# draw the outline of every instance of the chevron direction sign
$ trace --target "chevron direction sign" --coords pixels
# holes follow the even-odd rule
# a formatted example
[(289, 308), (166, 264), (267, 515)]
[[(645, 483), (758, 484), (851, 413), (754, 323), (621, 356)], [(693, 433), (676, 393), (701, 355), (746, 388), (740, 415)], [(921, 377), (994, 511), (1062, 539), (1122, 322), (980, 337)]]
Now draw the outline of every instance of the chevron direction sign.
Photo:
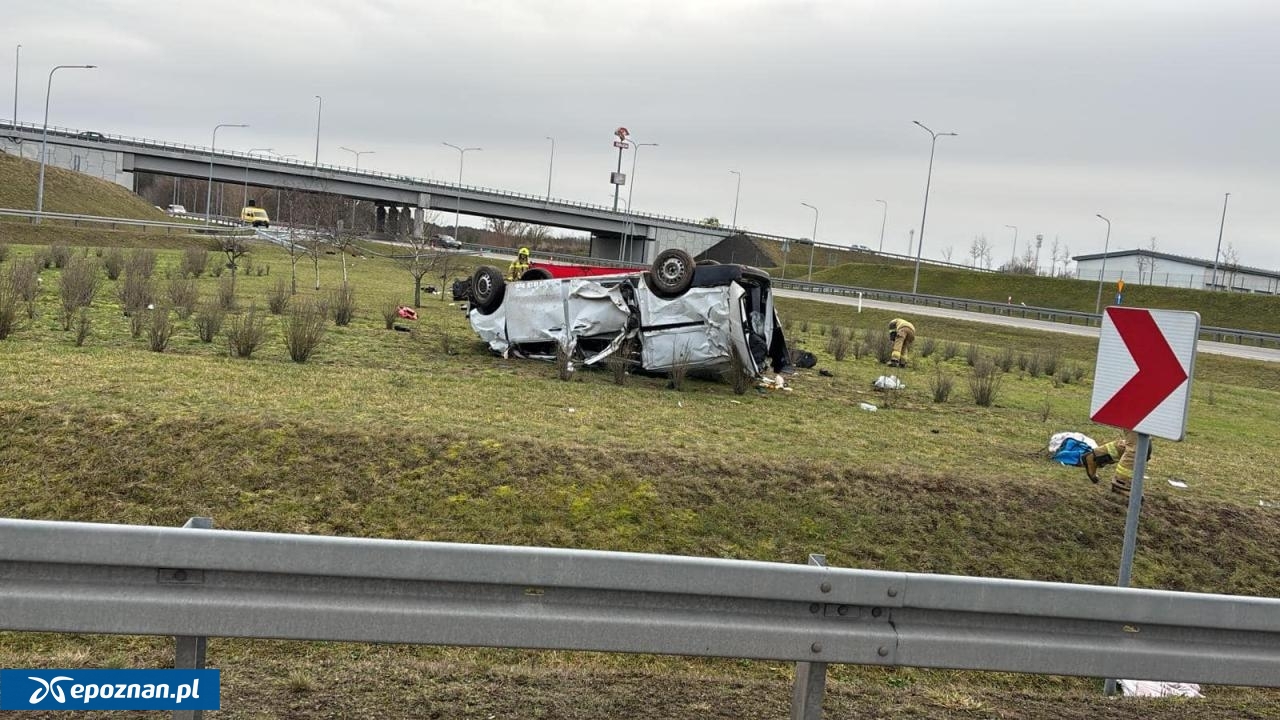
[(1133, 430), (1138, 433), (1179, 441), (1184, 437), (1200, 320), (1197, 312), (1158, 310), (1112, 306), (1106, 308), (1103, 315), (1093, 387), (1090, 416), (1095, 422)]

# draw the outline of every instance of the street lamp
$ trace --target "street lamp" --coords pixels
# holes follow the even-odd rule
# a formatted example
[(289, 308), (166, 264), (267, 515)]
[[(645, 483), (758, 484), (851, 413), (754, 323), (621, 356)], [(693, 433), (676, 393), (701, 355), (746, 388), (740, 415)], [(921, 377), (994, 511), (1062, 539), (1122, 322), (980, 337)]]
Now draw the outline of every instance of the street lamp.
[(1095, 307), (1095, 314), (1100, 313), (1102, 288), (1105, 278), (1105, 269), (1109, 245), (1109, 237), (1111, 230), (1111, 220), (1097, 213), (1096, 217), (1107, 223), (1106, 238), (1104, 244), (1104, 249), (1102, 267), (1100, 273), (1099, 282)]
[(352, 153), (355, 157), (355, 170), (359, 171), (360, 163), (360, 156), (367, 154), (375, 154), (377, 151), (359, 151), (353, 150), (344, 146), (340, 146), (340, 149)]
[(638, 159), (639, 147), (646, 146), (659, 147), (658, 143), (637, 143), (633, 142), (632, 145), (634, 147), (632, 172), (629, 181), (629, 191), (627, 200), (626, 211), (628, 218), (628, 230), (625, 237), (620, 251), (621, 259), (627, 259), (626, 246), (630, 241), (634, 226), (634, 220), (631, 216), (631, 207), (635, 184), (636, 171)]
[(249, 150), (246, 154), (246, 160), (242, 207), (248, 207), (247, 196), (248, 177), (251, 164), (252, 156), (255, 153), (261, 152), (266, 154), (270, 154), (274, 152), (274, 148), (255, 148)]
[(225, 127), (231, 127), (246, 128), (250, 126), (246, 124), (217, 124), (213, 130), (210, 155), (209, 167), (210, 165), (209, 178), (207, 186), (206, 209), (206, 224), (209, 224), (211, 220), (211, 211), (212, 189), (214, 162), (214, 155), (216, 147), (216, 137), (218, 129)]
[(322, 112), (323, 100), (319, 94), (314, 96), (318, 103), (317, 112), (316, 135), (314, 165), (318, 168), (318, 158), (320, 142), (321, 112)]
[(547, 202), (550, 202), (552, 189), (552, 180), (554, 164), (555, 148), (555, 139), (550, 136), (545, 136), (545, 139), (549, 140), (551, 144), (550, 156), (548, 173), (547, 192)]
[(1229, 192), (1224, 194), (1224, 203), (1222, 215), (1220, 223), (1220, 228), (1217, 245), (1215, 252), (1215, 258), (1213, 268), (1213, 275), (1210, 287), (1211, 291), (1217, 288), (1216, 278), (1218, 269), (1218, 263), (1222, 240), (1228, 201), (1230, 194)]
[(454, 239), (460, 241), (459, 231), (460, 206), (463, 175), (463, 165), (466, 151), (482, 151), (484, 148), (476, 147), (462, 147), (446, 142), (443, 144), (460, 152), (459, 165), (458, 185), (456, 198), (455, 221), (455, 228)]
[(733, 215), (732, 222), (732, 226), (736, 232), (737, 226), (736, 222), (738, 211), (740, 194), (741, 180), (741, 172), (734, 170), (729, 170), (729, 172), (737, 177)]
[(913, 282), (912, 295), (916, 294), (918, 287), (918, 280), (927, 213), (927, 207), (931, 182), (931, 175), (937, 138), (941, 136), (957, 136), (957, 133), (950, 132), (946, 133), (936, 133), (918, 121), (912, 121), (932, 136), (930, 158), (922, 216), (919, 240), (917, 244), (917, 254)]
[(1018, 231), (1017, 226), (1007, 224), (1003, 226), (1014, 230), (1013, 245), (1011, 253), (1011, 259), (1010, 270), (1013, 270), (1013, 266), (1016, 261), (1016, 251)]
[(879, 199), (875, 201), (883, 205), (882, 222), (882, 226), (880, 234), (880, 239), (879, 252), (883, 254), (883, 249), (885, 226), (887, 219), (887, 202)]
[(814, 219), (813, 232), (810, 243), (811, 247), (809, 262), (808, 278), (811, 282), (812, 278), (814, 251), (816, 245), (816, 235), (818, 220), (818, 209), (814, 206), (805, 202), (801, 202), (802, 205), (813, 210), (815, 215)]
[[(94, 65), (60, 65), (55, 67), (50, 71), (48, 81), (40, 157), (40, 164), (36, 206), (36, 212), (41, 214), (43, 205), (44, 185), (46, 162), (47, 134), (49, 109), (52, 79), (54, 74), (57, 70), (65, 68), (78, 69), (92, 69), (98, 67)], [(40, 218), (38, 214), (35, 221), (39, 224)]]
[(18, 99), (19, 77), (20, 55), (21, 44), (17, 44), (15, 51), (15, 72), (13, 122), (16, 130), (18, 123)]

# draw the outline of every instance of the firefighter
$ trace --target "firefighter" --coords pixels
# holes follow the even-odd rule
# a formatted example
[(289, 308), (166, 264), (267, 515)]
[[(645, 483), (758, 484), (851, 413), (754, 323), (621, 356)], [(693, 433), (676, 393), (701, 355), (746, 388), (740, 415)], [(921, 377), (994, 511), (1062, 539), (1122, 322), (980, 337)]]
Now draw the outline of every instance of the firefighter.
[(914, 341), (915, 331), (913, 324), (904, 319), (894, 319), (889, 322), (890, 337), (893, 347), (891, 358), (888, 362), (888, 366), (905, 368), (909, 351)]
[[(1084, 455), (1083, 462), (1087, 477), (1095, 484), (1099, 482), (1098, 468), (1113, 464), (1118, 465), (1111, 486), (1111, 490), (1127, 497), (1130, 493), (1134, 470), (1135, 455), (1137, 444), (1137, 434), (1132, 430), (1126, 430), (1123, 438), (1105, 444)], [(1152, 454), (1148, 445), (1148, 458)]]
[(520, 280), (524, 272), (530, 268), (529, 250), (526, 246), (519, 249), (516, 260), (510, 263), (509, 268), (509, 280)]

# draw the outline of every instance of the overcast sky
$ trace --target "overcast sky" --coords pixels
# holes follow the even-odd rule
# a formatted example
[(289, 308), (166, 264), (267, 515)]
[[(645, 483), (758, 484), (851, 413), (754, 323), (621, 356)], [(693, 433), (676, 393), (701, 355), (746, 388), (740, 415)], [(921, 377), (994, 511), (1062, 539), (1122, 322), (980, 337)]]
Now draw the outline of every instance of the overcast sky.
[[(729, 222), (734, 210), (735, 170), (742, 172), (739, 225), (770, 233), (808, 237), (817, 205), (819, 242), (880, 246), (881, 198), (889, 203), (884, 249), (907, 253), (909, 229), (919, 229), (931, 138), (911, 120), (959, 136), (939, 138), (923, 253), (938, 258), (948, 246), (960, 262), (975, 235), (990, 239), (997, 264), (1010, 257), (1014, 224), (1021, 244), (1044, 234), (1043, 267), (1055, 235), (1076, 254), (1102, 251), (1106, 226), (1094, 213), (1112, 218), (1112, 249), (1148, 247), (1212, 260), (1225, 192), (1231, 192), (1223, 248), (1233, 243), (1243, 264), (1280, 270), (1280, 3), (1275, 0), (930, 0), (362, 0), (261, 0), (249, 4), (145, 0), (0, 0), (0, 83), (12, 93), (14, 49), (20, 42), (19, 120), (40, 122), (48, 70), (55, 64), (92, 63), (101, 69), (56, 74), (50, 124), (208, 146), (215, 123), (250, 123), (252, 128), (221, 130), (218, 146), (241, 150), (264, 147), (310, 159), (315, 151), (317, 94), (323, 96), (320, 161), (351, 165), (353, 157), (339, 146), (376, 152), (361, 159), (362, 167), (456, 181), (458, 154), (441, 142), (485, 148), (466, 157), (466, 183), (533, 193), (546, 193), (551, 135), (556, 141), (553, 195), (608, 205), (616, 156), (611, 132), (624, 124), (635, 141), (660, 144), (641, 149), (633, 199), (636, 210)], [(12, 115), (11, 99), (0, 102), (0, 116)]]

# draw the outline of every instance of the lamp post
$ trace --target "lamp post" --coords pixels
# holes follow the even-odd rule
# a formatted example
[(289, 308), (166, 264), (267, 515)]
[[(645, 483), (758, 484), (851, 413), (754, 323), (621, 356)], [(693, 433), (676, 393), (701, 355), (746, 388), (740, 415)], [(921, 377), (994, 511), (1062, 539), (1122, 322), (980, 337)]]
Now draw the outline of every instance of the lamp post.
[(1217, 245), (1215, 252), (1215, 258), (1213, 268), (1213, 275), (1210, 286), (1211, 291), (1217, 288), (1216, 278), (1218, 269), (1218, 264), (1224, 227), (1225, 227), (1225, 218), (1227, 210), (1227, 205), (1230, 194), (1229, 192), (1224, 194), (1224, 202)]
[(212, 185), (213, 179), (214, 157), (216, 146), (216, 137), (218, 129), (225, 127), (233, 127), (246, 128), (250, 126), (246, 124), (217, 124), (213, 130), (210, 154), (210, 163), (209, 178), (207, 186), (206, 207), (206, 224), (210, 224), (211, 218)]
[(937, 138), (941, 136), (957, 136), (957, 133), (950, 132), (946, 133), (936, 133), (918, 121), (912, 121), (932, 136), (930, 157), (923, 208), (919, 240), (917, 244), (917, 252), (913, 282), (912, 295), (916, 294), (918, 287), (919, 272), (927, 213), (927, 208), (931, 183), (931, 176)]
[(314, 162), (314, 166), (318, 168), (318, 158), (320, 142), (321, 115), (323, 104), (322, 96), (318, 95), (314, 96), (318, 103), (317, 110), (316, 133), (315, 151)]
[(249, 150), (246, 154), (245, 178), (243, 188), (243, 196), (242, 207), (248, 207), (247, 196), (248, 177), (253, 153), (261, 152), (267, 154), (274, 153), (274, 148), (255, 148)]
[(883, 205), (882, 222), (880, 237), (879, 252), (883, 253), (885, 226), (887, 219), (887, 202), (879, 199), (875, 201)]
[[(275, 186), (277, 202), (275, 216), (277, 223), (281, 223), (283, 219), (281, 213), (281, 191), (279, 185)], [(292, 154), (283, 155), (275, 153), (270, 153), (281, 160), (292, 158), (296, 158), (296, 155)]]
[[(66, 68), (77, 69), (92, 69), (98, 67), (94, 65), (60, 65), (54, 67), (49, 74), (46, 96), (46, 102), (40, 154), (40, 164), (36, 206), (36, 212), (41, 214), (43, 205), (44, 185), (46, 160), (48, 117), (49, 111), (52, 80), (54, 74), (57, 70)], [(38, 214), (34, 221), (39, 224), (40, 218)]]
[(633, 165), (631, 175), (629, 179), (629, 189), (626, 207), (626, 212), (628, 216), (628, 230), (624, 238), (623, 245), (620, 249), (620, 259), (627, 259), (626, 248), (630, 241), (634, 226), (634, 220), (631, 216), (631, 207), (635, 184), (636, 171), (638, 159), (639, 148), (643, 146), (659, 147), (658, 143), (637, 143), (633, 142)]
[(454, 239), (460, 241), (459, 232), (460, 205), (461, 199), (461, 189), (463, 177), (463, 169), (465, 154), (468, 151), (482, 151), (484, 148), (476, 147), (462, 147), (446, 142), (442, 144), (459, 151), (460, 155), (459, 160), (459, 166), (458, 185), (456, 198), (455, 221), (455, 228)]
[[(358, 151), (340, 145), (340, 149), (352, 153), (355, 157), (355, 170), (358, 171), (360, 164), (360, 156), (364, 154), (375, 154), (376, 151)], [(350, 218), (350, 230), (354, 232), (355, 213), (357, 200), (352, 198)]]
[(737, 230), (737, 217), (739, 204), (741, 181), (741, 172), (734, 170), (729, 170), (729, 172), (737, 177), (733, 215), (731, 224), (734, 229)]
[(814, 252), (816, 245), (816, 235), (818, 220), (818, 209), (814, 206), (805, 202), (801, 202), (802, 205), (813, 210), (815, 215), (814, 220), (813, 231), (810, 243), (811, 250), (809, 260), (808, 280), (812, 281), (812, 276)]
[(555, 139), (550, 136), (545, 136), (545, 139), (549, 140), (551, 145), (548, 174), (547, 189), (547, 202), (550, 202), (552, 190), (552, 181), (554, 164), (555, 148)]
[(20, 55), (21, 44), (17, 44), (15, 51), (15, 78), (14, 89), (13, 122), (16, 129), (18, 122), (18, 99), (19, 77)]
[(1007, 224), (1003, 226), (1014, 230), (1013, 245), (1011, 253), (1011, 260), (1010, 269), (1013, 270), (1013, 264), (1016, 263), (1016, 251), (1018, 232), (1017, 226)]
[(1102, 267), (1100, 273), (1095, 310), (1096, 314), (1100, 313), (1102, 288), (1105, 278), (1105, 269), (1109, 245), (1109, 237), (1111, 230), (1111, 221), (1100, 214), (1096, 214), (1096, 217), (1103, 220), (1107, 225), (1106, 238), (1104, 244), (1104, 249)]

